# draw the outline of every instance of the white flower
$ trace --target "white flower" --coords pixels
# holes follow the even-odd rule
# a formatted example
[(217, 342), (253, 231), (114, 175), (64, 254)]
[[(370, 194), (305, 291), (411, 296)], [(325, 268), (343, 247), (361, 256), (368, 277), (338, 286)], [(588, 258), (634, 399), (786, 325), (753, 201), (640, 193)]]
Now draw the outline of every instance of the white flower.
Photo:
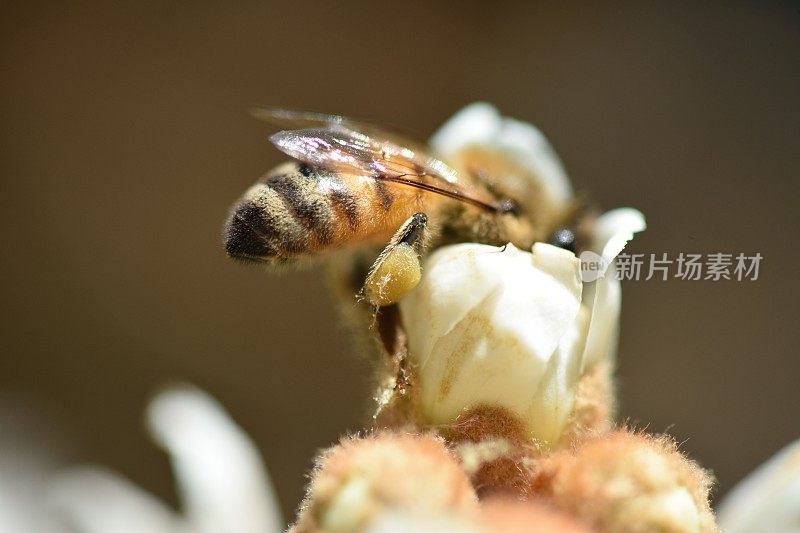
[(148, 426), (156, 441), (169, 452), (176, 475), (184, 512), (179, 514), (120, 476), (103, 469), (88, 467), (63, 473), (53, 484), (53, 502), (80, 530), (89, 533), (156, 533), (163, 532), (208, 533), (270, 533), (282, 531), (283, 527), (273, 490), (257, 450), (251, 440), (230, 418), (224, 410), (212, 397), (194, 388), (184, 387), (166, 391), (155, 398), (149, 407), (147, 417)]
[(718, 520), (721, 530), (727, 533), (795, 533), (800, 532), (800, 439), (786, 447), (750, 474), (730, 491), (719, 505), (718, 512)]
[(573, 192), (570, 182), (560, 160), (547, 139), (539, 130), (532, 125), (512, 118), (502, 116), (493, 105), (483, 102), (477, 102), (464, 107), (446, 122), (429, 140), (430, 147), (446, 160), (465, 148), (476, 146), (500, 151), (508, 158), (531, 172), (530, 177), (536, 180), (536, 190), (540, 189), (543, 197), (536, 199), (538, 209), (557, 210), (566, 206), (572, 198)]
[[(535, 243), (532, 254), (509, 245), (504, 249), (478, 244), (463, 244), (443, 247), (425, 261), (422, 282), (399, 303), (408, 337), (410, 358), (416, 365), (423, 413), (431, 424), (450, 424), (465, 410), (481, 406), (500, 406), (519, 417), (531, 436), (544, 445), (556, 445), (572, 411), (575, 388), (581, 376), (600, 361), (614, 359), (620, 304), (619, 282), (613, 271), (604, 271), (635, 233), (645, 228), (644, 216), (632, 208), (608, 212), (597, 220), (592, 249), (603, 260), (599, 280), (582, 283), (580, 262), (573, 253), (544, 243)], [(432, 146), (445, 155), (466, 146), (486, 142), (519, 158), (542, 179), (554, 200), (567, 203), (572, 193), (559, 161), (542, 135), (533, 126), (501, 117), (489, 104), (474, 104), (459, 113), (432, 138)]]

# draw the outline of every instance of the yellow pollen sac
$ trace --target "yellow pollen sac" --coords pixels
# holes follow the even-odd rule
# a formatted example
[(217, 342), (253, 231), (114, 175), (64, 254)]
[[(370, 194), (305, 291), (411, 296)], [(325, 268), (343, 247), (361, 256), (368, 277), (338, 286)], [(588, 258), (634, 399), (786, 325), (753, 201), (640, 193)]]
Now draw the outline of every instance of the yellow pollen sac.
[(394, 247), (383, 259), (367, 279), (364, 286), (364, 294), (369, 303), (376, 306), (385, 306), (393, 304), (400, 300), (404, 295), (419, 283), (421, 276), (421, 269), (417, 253), (410, 245), (402, 243)]

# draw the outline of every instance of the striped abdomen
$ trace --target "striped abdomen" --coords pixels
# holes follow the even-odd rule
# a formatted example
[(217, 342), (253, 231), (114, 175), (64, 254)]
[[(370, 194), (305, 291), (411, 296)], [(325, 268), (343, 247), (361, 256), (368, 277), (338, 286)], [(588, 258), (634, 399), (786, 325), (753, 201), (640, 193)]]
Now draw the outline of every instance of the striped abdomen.
[(293, 162), (278, 167), (248, 190), (234, 208), (225, 228), (225, 247), (230, 255), (246, 259), (283, 260), (341, 247), (351, 243), (387, 240), (409, 216), (420, 209), (423, 193), (418, 189), (360, 176), (330, 173)]

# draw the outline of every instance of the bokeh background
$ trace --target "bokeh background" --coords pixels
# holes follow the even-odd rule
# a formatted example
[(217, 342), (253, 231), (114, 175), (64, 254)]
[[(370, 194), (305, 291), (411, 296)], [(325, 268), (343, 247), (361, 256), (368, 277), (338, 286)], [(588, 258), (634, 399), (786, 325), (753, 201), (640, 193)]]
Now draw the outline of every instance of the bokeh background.
[(758, 282), (626, 282), (619, 366), (622, 417), (655, 431), (668, 431), (719, 477), (717, 496), (777, 449), (800, 435), (797, 208), (800, 159), (800, 10), (796, 2), (566, 3), (557, 7), (518, 2), (449, 5), (426, 2), (246, 2), (5, 3), (0, 18), (2, 189), (0, 208), (3, 232), (0, 391), (45, 414), (49, 430), (58, 430), (64, 463), (87, 461), (107, 464), (158, 495), (175, 501), (167, 459), (147, 440), (141, 410), (153, 392), (170, 381), (190, 381), (214, 393), (256, 441), (268, 463), (287, 517), (293, 513), (315, 450), (360, 427), (370, 409), (369, 361), (354, 352), (316, 270), (275, 277), (230, 261), (221, 248), (221, 226), (230, 204), (263, 172), (283, 159), (266, 141), (267, 127), (245, 114), (249, 104), (260, 103), (346, 114), (395, 125), (424, 137), (462, 105), (478, 99), (494, 102), (506, 113), (535, 123), (551, 138), (575, 182), (605, 208), (632, 204), (647, 214), (650, 229), (632, 244), (631, 252), (760, 252), (764, 257)]

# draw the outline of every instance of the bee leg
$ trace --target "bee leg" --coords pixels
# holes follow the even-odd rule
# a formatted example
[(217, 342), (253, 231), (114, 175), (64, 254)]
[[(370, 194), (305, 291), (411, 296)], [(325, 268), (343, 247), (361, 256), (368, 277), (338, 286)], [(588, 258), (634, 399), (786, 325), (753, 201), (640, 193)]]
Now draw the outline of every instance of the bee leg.
[(368, 273), (361, 293), (367, 301), (374, 306), (381, 307), (393, 304), (400, 300), (405, 294), (416, 286), (421, 277), (420, 257), (424, 244), (424, 239), (427, 226), (427, 216), (423, 213), (416, 213), (404, 222), (378, 257)]

